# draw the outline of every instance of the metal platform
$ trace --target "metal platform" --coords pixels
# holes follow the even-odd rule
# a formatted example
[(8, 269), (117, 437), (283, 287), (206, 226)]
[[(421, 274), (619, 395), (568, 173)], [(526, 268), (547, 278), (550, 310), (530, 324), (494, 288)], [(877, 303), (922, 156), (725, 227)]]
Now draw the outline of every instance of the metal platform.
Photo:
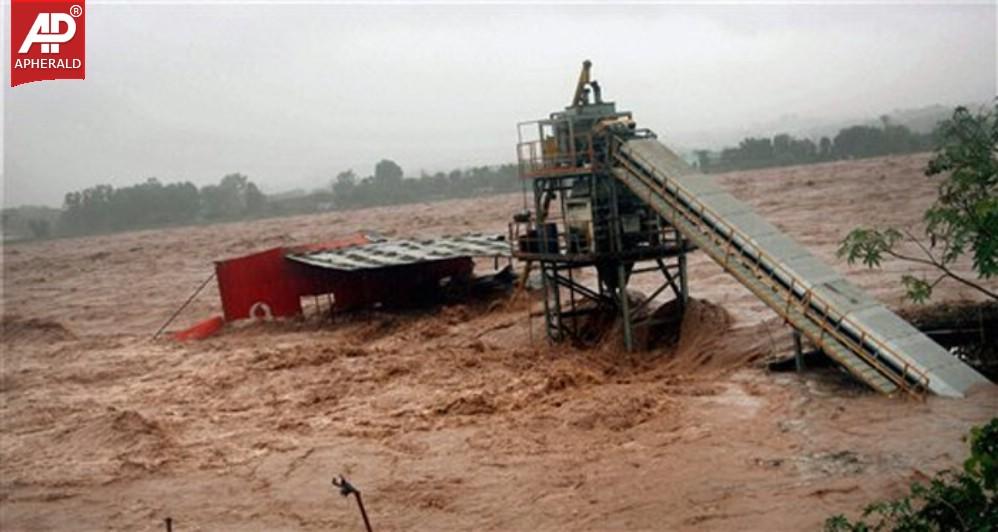
[(858, 288), (847, 281), (803, 247), (760, 217), (746, 204), (733, 197), (714, 182), (712, 177), (700, 173), (655, 139), (635, 139), (621, 142), (615, 152), (614, 176), (647, 202), (683, 234), (802, 333), (858, 378), (881, 392), (890, 394), (900, 390), (916, 394), (926, 389), (943, 396), (961, 397), (974, 385), (990, 382), (981, 375)]

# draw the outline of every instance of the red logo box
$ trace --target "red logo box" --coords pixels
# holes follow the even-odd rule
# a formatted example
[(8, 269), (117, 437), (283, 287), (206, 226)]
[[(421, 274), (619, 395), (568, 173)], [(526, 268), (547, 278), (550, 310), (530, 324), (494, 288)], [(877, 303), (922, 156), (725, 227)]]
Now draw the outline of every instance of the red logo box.
[(11, 87), (35, 81), (62, 79), (85, 79), (85, 25), (86, 9), (84, 0), (13, 0), (11, 7), (11, 61)]

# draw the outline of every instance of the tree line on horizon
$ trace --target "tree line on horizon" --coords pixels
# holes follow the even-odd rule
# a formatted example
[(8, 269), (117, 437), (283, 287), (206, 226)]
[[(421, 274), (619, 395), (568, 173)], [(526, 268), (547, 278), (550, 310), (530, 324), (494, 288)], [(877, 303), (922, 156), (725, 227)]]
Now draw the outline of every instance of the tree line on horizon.
[[(134, 185), (118, 188), (104, 184), (65, 194), (62, 209), (40, 216), (35, 208), (4, 209), (4, 224), (34, 238), (80, 235), (198, 223), (210, 223), (447, 199), (471, 197), (518, 191), (521, 185), (516, 164), (480, 166), (430, 174), (421, 171), (417, 177), (406, 177), (402, 167), (388, 158), (375, 164), (374, 173), (361, 179), (351, 168), (338, 173), (327, 186), (306, 194), (265, 196), (248, 177), (239, 173), (227, 174), (216, 184), (199, 187), (190, 182), (161, 183), (156, 177)], [(860, 125), (843, 128), (833, 137), (821, 137), (818, 142), (781, 133), (771, 138), (747, 137), (736, 146), (717, 151), (694, 150), (695, 164), (704, 172), (713, 173), (910, 153), (930, 150), (935, 146), (938, 132), (917, 133), (882, 116), (880, 127)]]
[(934, 148), (938, 137), (938, 129), (927, 133), (914, 132), (905, 126), (892, 123), (886, 115), (880, 118), (882, 126), (857, 125), (841, 129), (834, 137), (823, 136), (816, 142), (807, 138), (796, 138), (788, 134), (779, 134), (772, 137), (747, 137), (734, 147), (728, 147), (716, 152), (708, 150), (695, 150), (696, 164), (703, 172), (712, 173), (816, 163), (829, 161), (865, 158), (896, 154), (916, 153)]
[(331, 183), (332, 197), (337, 208), (351, 208), (399, 204), (431, 200), (460, 198), (519, 191), (518, 169), (516, 164), (504, 164), (496, 166), (479, 166), (464, 170), (456, 169), (448, 173), (438, 172), (431, 175), (423, 172), (416, 178), (405, 178), (403, 169), (393, 161), (385, 159), (376, 164), (373, 176), (359, 179), (352, 169), (340, 172)]
[(266, 197), (248, 177), (239, 173), (225, 175), (218, 183), (199, 188), (189, 182), (162, 183), (156, 178), (148, 178), (144, 183), (118, 188), (104, 184), (66, 194), (54, 233), (59, 236), (70, 236), (184, 224), (199, 221), (215, 221), (236, 220), (262, 215), (266, 206)]
[(466, 197), (516, 191), (519, 183), (516, 164), (481, 166), (431, 174), (421, 172), (419, 177), (405, 177), (402, 168), (392, 160), (384, 159), (377, 164), (373, 175), (359, 179), (353, 170), (341, 171), (328, 186), (306, 194), (265, 196), (247, 176), (237, 173), (225, 175), (218, 183), (199, 188), (189, 181), (164, 184), (156, 178), (148, 178), (145, 182), (124, 187), (101, 184), (65, 194), (62, 209), (27, 207), (4, 209), (4, 226), (36, 239), (106, 233), (126, 230), (241, 220), (374, 206)]

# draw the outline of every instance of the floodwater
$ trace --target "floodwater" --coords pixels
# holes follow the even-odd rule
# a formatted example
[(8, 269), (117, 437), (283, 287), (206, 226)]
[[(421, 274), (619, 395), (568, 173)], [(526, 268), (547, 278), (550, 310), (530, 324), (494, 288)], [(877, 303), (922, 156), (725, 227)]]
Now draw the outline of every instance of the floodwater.
[[(762, 362), (792, 349), (788, 331), (770, 311), (699, 253), (690, 262), (693, 303), (677, 344), (642, 353), (626, 354), (611, 340), (590, 351), (548, 344), (540, 337), (540, 320), (527, 318), (536, 301), (484, 301), (400, 314), (365, 313), (328, 320), (316, 314), (299, 321), (237, 325), (208, 340), (183, 344), (149, 337), (213, 269), (211, 261), (279, 245), (315, 241), (366, 228), (397, 236), (429, 236), (467, 231), (504, 232), (509, 215), (520, 207), (520, 194), (259, 221), (22, 244), (4, 248), (4, 325), (0, 393), (0, 528), (7, 530), (162, 530), (164, 517), (172, 517), (177, 530), (360, 530), (361, 522), (353, 501), (341, 498), (329, 481), (342, 473), (361, 490), (375, 529), (628, 529), (786, 530), (816, 529), (833, 513), (855, 515), (871, 500), (902, 494), (909, 482), (958, 465), (966, 455), (965, 432), (998, 413), (998, 394), (992, 385), (962, 400), (931, 398), (923, 402), (876, 396), (832, 370), (771, 375)], [(898, 277), (911, 267), (890, 261), (881, 272), (854, 268), (835, 258), (836, 243), (856, 224), (916, 224), (936, 192), (921, 170), (927, 156), (915, 155), (722, 175), (723, 185), (853, 280), (893, 306), (902, 302)], [(213, 287), (179, 317), (178, 328), (221, 313)], [(937, 297), (950, 300), (974, 297), (963, 287), (942, 284)]]

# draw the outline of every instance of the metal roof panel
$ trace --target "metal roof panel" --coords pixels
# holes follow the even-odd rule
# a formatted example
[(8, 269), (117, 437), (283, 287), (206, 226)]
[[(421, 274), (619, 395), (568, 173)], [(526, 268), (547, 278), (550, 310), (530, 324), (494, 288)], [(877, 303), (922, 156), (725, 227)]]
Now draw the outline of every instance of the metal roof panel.
[(474, 233), (462, 235), (421, 240), (409, 239), (384, 241), (367, 244), (353, 245), (348, 247), (310, 252), (288, 254), (287, 258), (296, 262), (329, 269), (348, 271), (371, 269), (464, 257), (485, 257), (508, 256), (512, 253), (509, 244), (502, 235), (486, 235)]

